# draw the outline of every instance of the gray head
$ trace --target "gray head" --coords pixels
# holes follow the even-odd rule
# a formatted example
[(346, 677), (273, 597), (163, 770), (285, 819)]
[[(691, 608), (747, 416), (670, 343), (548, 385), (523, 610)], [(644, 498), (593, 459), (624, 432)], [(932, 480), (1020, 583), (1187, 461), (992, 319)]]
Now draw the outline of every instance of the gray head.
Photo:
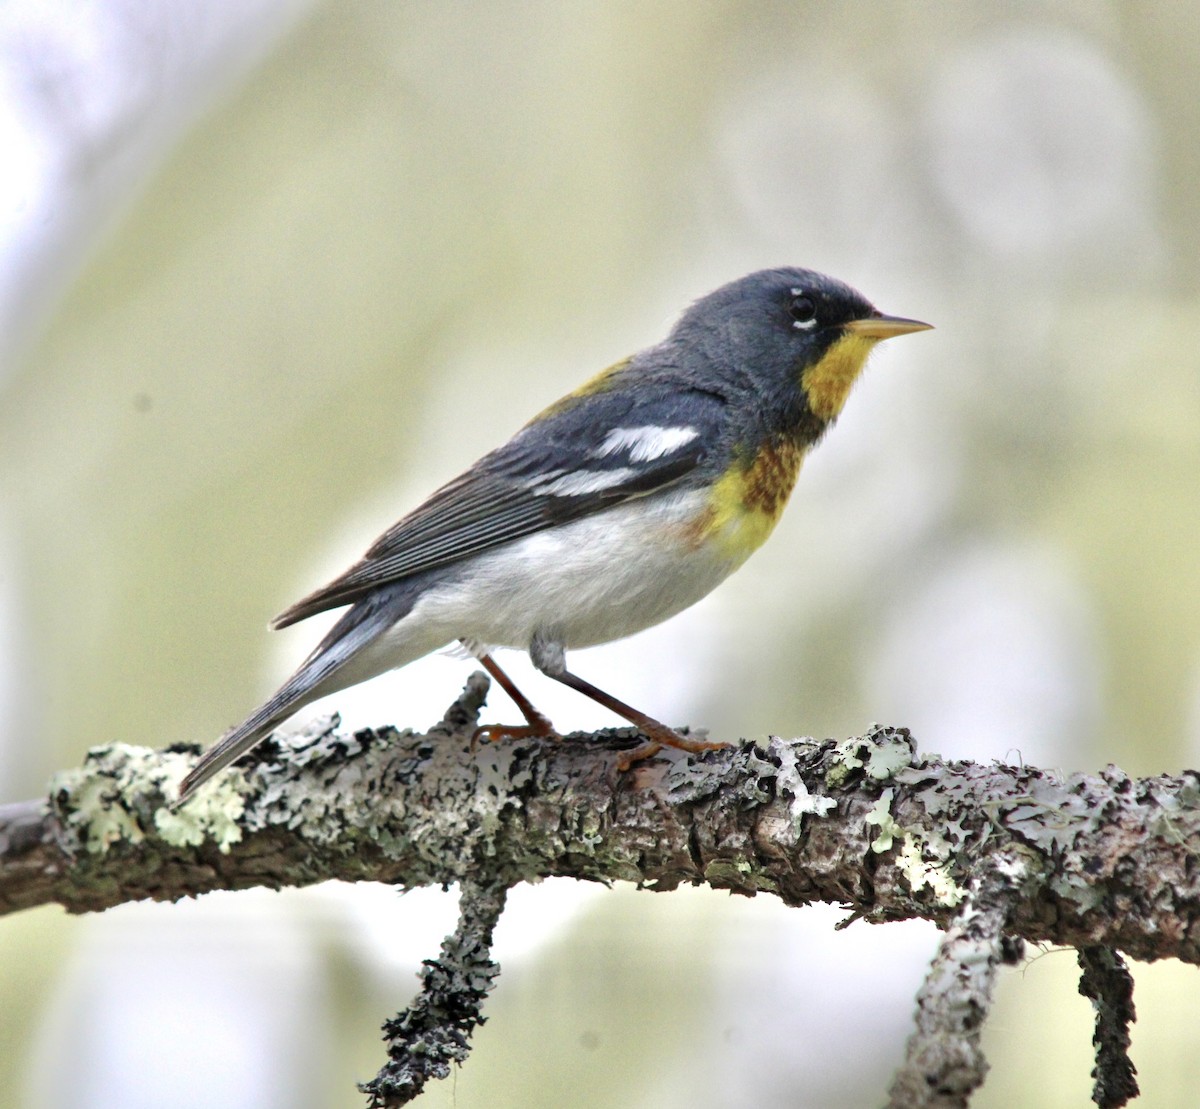
[(832, 422), (876, 342), (886, 338), (928, 328), (927, 323), (883, 315), (859, 292), (835, 279), (810, 270), (788, 267), (757, 271), (721, 287), (696, 301), (681, 317), (666, 342), (705, 364), (704, 372), (726, 380), (739, 380), (770, 400), (801, 405), (823, 422)]

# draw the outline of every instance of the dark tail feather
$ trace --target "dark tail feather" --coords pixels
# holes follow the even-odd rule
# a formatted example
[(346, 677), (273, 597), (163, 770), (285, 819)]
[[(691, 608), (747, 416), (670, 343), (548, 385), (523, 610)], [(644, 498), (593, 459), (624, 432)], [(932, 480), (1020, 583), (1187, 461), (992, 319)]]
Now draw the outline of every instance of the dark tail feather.
[(177, 804), (183, 803), (202, 785), (251, 749), (275, 727), (301, 706), (299, 694), (288, 698), (290, 682), (240, 725), (227, 734), (213, 746), (204, 752), (196, 765), (182, 781)]
[(246, 753), (277, 726), (309, 702), (338, 689), (328, 680), (364, 646), (407, 613), (412, 600), (396, 605), (397, 599), (365, 600), (346, 613), (334, 626), (290, 679), (266, 702), (201, 756), (196, 765), (182, 781), (176, 805), (182, 804), (204, 783)]

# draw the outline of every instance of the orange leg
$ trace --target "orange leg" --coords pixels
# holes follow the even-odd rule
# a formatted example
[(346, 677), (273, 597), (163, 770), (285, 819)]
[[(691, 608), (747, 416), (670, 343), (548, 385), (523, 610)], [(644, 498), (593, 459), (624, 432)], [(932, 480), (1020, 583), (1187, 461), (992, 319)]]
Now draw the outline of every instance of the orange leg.
[(654, 755), (665, 745), (693, 753), (724, 748), (727, 743), (692, 740), (564, 669), (545, 669), (548, 675), (597, 702), (634, 724), (648, 738), (647, 742), (625, 753), (617, 763), (618, 770), (625, 771), (634, 763)]
[(489, 654), (477, 656), (479, 662), (515, 703), (527, 722), (525, 726), (505, 725), (482, 725), (476, 728), (471, 743), (535, 737), (561, 739), (548, 718), (537, 710)]
[[(634, 763), (653, 756), (665, 745), (693, 753), (724, 748), (726, 743), (690, 739), (565, 669), (561, 648), (542, 652), (536, 643), (531, 655), (535, 663), (542, 672), (602, 705), (635, 725), (648, 738), (646, 742), (624, 753), (616, 764), (620, 771), (628, 770)], [(537, 710), (489, 654), (476, 655), (479, 662), (511, 698), (526, 719), (526, 725), (482, 725), (475, 729), (472, 742), (537, 737), (561, 739), (550, 720)]]

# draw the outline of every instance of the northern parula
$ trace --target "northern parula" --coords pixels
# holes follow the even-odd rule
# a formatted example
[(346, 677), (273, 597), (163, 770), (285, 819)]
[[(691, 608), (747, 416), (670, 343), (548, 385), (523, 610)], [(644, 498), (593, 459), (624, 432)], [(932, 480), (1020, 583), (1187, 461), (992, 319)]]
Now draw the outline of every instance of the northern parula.
[(797, 267), (754, 272), (699, 299), (683, 314), (664, 341), (617, 363), (555, 403), (384, 533), (352, 568), (281, 614), (272, 625), (280, 629), (324, 610), (350, 606), (280, 690), (202, 756), (181, 786), (181, 801), (307, 703), (461, 641), (518, 704), (527, 724), (481, 728), (490, 737), (557, 734), (490, 657), (494, 647), (525, 648), (537, 669), (603, 704), (638, 727), (647, 741), (624, 758), (624, 766), (667, 745), (693, 751), (724, 745), (691, 740), (568, 671), (565, 651), (620, 639), (665, 620), (708, 594), (766, 540), (781, 513), (806, 455), (834, 422), (876, 342), (931, 327), (924, 322), (881, 314), (860, 294), (837, 280)]

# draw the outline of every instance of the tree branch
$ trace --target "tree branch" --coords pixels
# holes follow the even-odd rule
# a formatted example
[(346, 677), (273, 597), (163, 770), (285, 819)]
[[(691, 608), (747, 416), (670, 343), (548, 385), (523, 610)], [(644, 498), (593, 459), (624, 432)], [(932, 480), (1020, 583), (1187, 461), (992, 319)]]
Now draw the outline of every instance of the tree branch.
[(420, 1094), (429, 1078), (447, 1078), (453, 1063), (464, 1063), (469, 1050), (469, 1038), (475, 1027), (483, 1023), (482, 1006), (500, 968), (490, 957), (491, 938), (504, 906), (508, 887), (501, 885), (484, 885), (464, 881), (460, 898), (459, 921), (454, 933), (444, 940), (439, 960), (425, 960), (421, 995), (406, 1011), (383, 1025), (389, 1059), (376, 1078), (359, 1086), (369, 1097), (369, 1109), (389, 1109), (406, 1104)]
[[(216, 889), (297, 886), (330, 879), (383, 881), (405, 887), (457, 883), (495, 897), (514, 883), (558, 875), (600, 881), (626, 880), (660, 892), (688, 883), (776, 896), (791, 906), (832, 901), (873, 922), (920, 917), (950, 929), (920, 999), (919, 1025), (893, 1092), (893, 1104), (963, 1105), (984, 1074), (977, 1041), (997, 963), (1010, 957), (1005, 938), (1121, 951), (1140, 959), (1200, 960), (1200, 869), (1192, 865), (1200, 838), (1200, 778), (1195, 773), (1134, 780), (1112, 766), (1096, 776), (918, 757), (906, 730), (878, 728), (844, 742), (770, 739), (691, 757), (670, 752), (617, 773), (620, 753), (639, 740), (630, 728), (558, 742), (518, 741), (472, 748), (470, 739), (488, 684), (475, 674), (444, 720), (425, 735), (388, 728), (345, 735), (329, 720), (292, 737), (272, 739), (177, 811), (169, 803), (195, 755), (194, 747), (157, 751), (114, 744), (91, 751), (82, 767), (57, 774), (46, 799), (0, 807), (0, 913), (55, 901), (78, 913), (145, 898), (168, 900)], [(445, 947), (438, 966), (479, 993), (434, 996), (431, 964), (424, 1000), (388, 1028), (407, 1034), (446, 1002), (463, 1020), (443, 1057), (457, 1058), (482, 1001), (491, 919), (470, 894), (456, 938), (475, 961), (470, 976)], [(379, 1098), (413, 1054), (398, 1050), (370, 1091)], [(947, 1091), (952, 1100), (929, 1100), (929, 1091)]]
[(1004, 934), (1027, 877), (1026, 859), (1015, 855), (992, 859), (979, 876), (943, 938), (928, 975), (917, 996), (916, 1027), (907, 1047), (905, 1062), (895, 1076), (887, 1109), (965, 1109), (973, 1092), (982, 1085), (988, 1067), (980, 1049), (981, 1032), (990, 1006), (998, 964), (1020, 962), (1024, 944), (1007, 940)]
[(1133, 979), (1119, 953), (1108, 947), (1086, 947), (1079, 951), (1078, 960), (1082, 971), (1079, 992), (1092, 1001), (1096, 1016), (1096, 1029), (1092, 1039), (1096, 1050), (1096, 1064), (1092, 1071), (1094, 1103), (1102, 1109), (1119, 1109), (1139, 1093), (1135, 1067), (1128, 1055), (1130, 1040), (1129, 1025), (1136, 1019), (1133, 998)]

